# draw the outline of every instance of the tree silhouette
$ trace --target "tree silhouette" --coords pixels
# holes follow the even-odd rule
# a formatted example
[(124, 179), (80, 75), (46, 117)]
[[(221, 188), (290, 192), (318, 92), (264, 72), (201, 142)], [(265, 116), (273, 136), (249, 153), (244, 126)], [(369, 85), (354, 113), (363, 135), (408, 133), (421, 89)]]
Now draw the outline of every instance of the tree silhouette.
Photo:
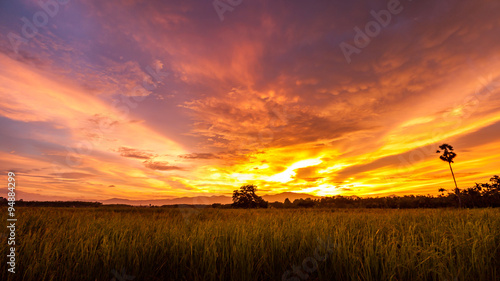
[(257, 188), (255, 185), (245, 185), (241, 187), (240, 186), (240, 190), (233, 190), (233, 206), (241, 208), (268, 208), (268, 202), (263, 200), (260, 196), (257, 196), (255, 192), (256, 192)]
[[(455, 185), (455, 194), (457, 195), (459, 202), (459, 208), (461, 208), (461, 205), (460, 190), (457, 185), (453, 170), (452, 171), (451, 163), (454, 163), (453, 159), (458, 155), (453, 151), (453, 147), (447, 144), (443, 144), (438, 148), (442, 150), (443, 154), (439, 156), (442, 161), (448, 162), (452, 175)], [(441, 151), (437, 149), (436, 153), (441, 153)]]
[(500, 177), (498, 175), (494, 175), (490, 180), (493, 184), (492, 184), (494, 188), (498, 190), (499, 192), (500, 190)]

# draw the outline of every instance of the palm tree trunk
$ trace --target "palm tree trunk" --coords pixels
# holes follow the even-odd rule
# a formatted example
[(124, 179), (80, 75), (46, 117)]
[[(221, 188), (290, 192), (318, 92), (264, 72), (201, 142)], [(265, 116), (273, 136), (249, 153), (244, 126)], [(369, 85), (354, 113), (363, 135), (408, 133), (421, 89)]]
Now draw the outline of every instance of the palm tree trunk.
[(461, 199), (459, 193), (457, 194), (457, 190), (459, 192), (459, 191), (455, 177), (451, 166), (451, 162), (448, 162), (449, 164), (450, 169), (453, 177), (454, 181), (456, 187), (455, 192), (458, 197), (459, 201), (459, 208), (461, 208)]

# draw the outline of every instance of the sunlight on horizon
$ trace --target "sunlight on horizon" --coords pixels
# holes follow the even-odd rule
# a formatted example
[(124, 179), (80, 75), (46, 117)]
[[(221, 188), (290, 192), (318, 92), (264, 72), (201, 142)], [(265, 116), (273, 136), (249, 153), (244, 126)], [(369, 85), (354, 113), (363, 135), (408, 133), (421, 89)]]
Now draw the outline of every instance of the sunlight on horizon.
[[(101, 4), (95, 1), (68, 3), (30, 38), (24, 38), (27, 31), (21, 18), (31, 18), (40, 8), (25, 1), (7, 1), (1, 4), (0, 37), (0, 80), (1, 170), (16, 171), (24, 185), (20, 196), (26, 200), (102, 200), (110, 198), (138, 199), (230, 195), (243, 184), (256, 184), (262, 196), (285, 192), (306, 193), (319, 196), (374, 196), (414, 194), (438, 194), (438, 188), (450, 188), (454, 185), (448, 165), (440, 160), (435, 150), (443, 143), (452, 144), (458, 156), (452, 164), (459, 188), (466, 188), (500, 173), (500, 66), (499, 39), (490, 34), (499, 25), (491, 6), (499, 5), (490, 1), (454, 3), (453, 9), (465, 17), (440, 17), (434, 10), (448, 15), (450, 3), (407, 1), (401, 13), (393, 15), (391, 23), (368, 37), (355, 33), (373, 20), (372, 9), (387, 9), (386, 3), (357, 4), (334, 2), (248, 2), (220, 18), (210, 3), (136, 2)], [(367, 38), (366, 47), (356, 45)]]

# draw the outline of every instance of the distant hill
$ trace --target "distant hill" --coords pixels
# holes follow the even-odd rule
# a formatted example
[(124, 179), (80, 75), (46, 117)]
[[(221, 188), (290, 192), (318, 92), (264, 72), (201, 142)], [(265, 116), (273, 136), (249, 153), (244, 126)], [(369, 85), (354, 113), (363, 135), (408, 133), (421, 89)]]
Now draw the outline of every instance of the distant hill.
[[(158, 206), (165, 205), (185, 204), (200, 205), (210, 205), (215, 203), (226, 204), (232, 204), (232, 197), (223, 195), (217, 196), (204, 196), (190, 197), (170, 198), (146, 200), (134, 200), (119, 198), (115, 198), (104, 200), (97, 200), (90, 198), (75, 198), (52, 196), (47, 196), (40, 194), (32, 193), (28, 193), (21, 191), (16, 191), (17, 198), (27, 201), (52, 201), (67, 202), (71, 201), (96, 202), (100, 202), (107, 205), (114, 204), (121, 204), (138, 206), (141, 205), (146, 206), (150, 204)], [(304, 193), (285, 192), (280, 194), (270, 195), (263, 195), (262, 198), (271, 203), (276, 201), (283, 202), (287, 197), (292, 202), (296, 199), (304, 199), (308, 198), (315, 199), (319, 199), (320, 197)], [(0, 188), (0, 193), (7, 193), (7, 188)]]
[(143, 200), (133, 200), (116, 198), (100, 201), (104, 204), (116, 204), (139, 205), (149, 205), (149, 204), (158, 206), (165, 205), (185, 204), (202, 205), (210, 205), (215, 203), (228, 204), (232, 203), (232, 198), (227, 196), (199, 196), (195, 197), (185, 197), (169, 199)]
[(282, 202), (287, 198), (292, 202), (297, 199), (304, 199), (308, 198), (315, 199), (320, 199), (321, 197), (316, 196), (304, 193), (285, 192), (283, 193), (272, 195), (266, 195), (262, 196), (263, 199), (269, 202), (273, 202), (277, 201)]
[[(185, 204), (202, 205), (210, 205), (215, 203), (226, 204), (232, 204), (232, 197), (222, 195), (220, 196), (208, 196), (186, 197), (167, 199), (145, 200), (131, 200), (127, 199), (115, 198), (99, 201), (105, 204), (115, 204), (138, 205), (149, 205), (149, 204), (158, 206), (165, 205)], [(287, 197), (292, 202), (296, 199), (304, 199), (308, 198), (315, 199), (322, 198), (308, 194), (302, 193), (284, 192), (286, 193), (282, 193), (273, 195), (266, 195), (262, 196), (263, 199), (270, 202), (274, 202), (276, 201), (283, 202)]]

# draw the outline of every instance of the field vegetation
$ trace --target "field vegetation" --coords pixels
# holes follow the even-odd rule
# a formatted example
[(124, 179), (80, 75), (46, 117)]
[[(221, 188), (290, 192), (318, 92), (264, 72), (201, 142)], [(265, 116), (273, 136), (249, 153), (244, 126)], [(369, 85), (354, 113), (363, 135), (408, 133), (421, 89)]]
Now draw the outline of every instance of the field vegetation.
[[(403, 210), (381, 209), (257, 209), (175, 208), (104, 207), (92, 208), (69, 208), (21, 207), (17, 210), (17, 258), (15, 275), (4, 269), (0, 274), (0, 280), (236, 280), (473, 280), (500, 280), (500, 209), (413, 209)], [(0, 252), (6, 253), (8, 248), (5, 237), (0, 247)], [(1, 220), (6, 222), (6, 208), (1, 207)], [(6, 255), (2, 255), (1, 264), (7, 264)]]

